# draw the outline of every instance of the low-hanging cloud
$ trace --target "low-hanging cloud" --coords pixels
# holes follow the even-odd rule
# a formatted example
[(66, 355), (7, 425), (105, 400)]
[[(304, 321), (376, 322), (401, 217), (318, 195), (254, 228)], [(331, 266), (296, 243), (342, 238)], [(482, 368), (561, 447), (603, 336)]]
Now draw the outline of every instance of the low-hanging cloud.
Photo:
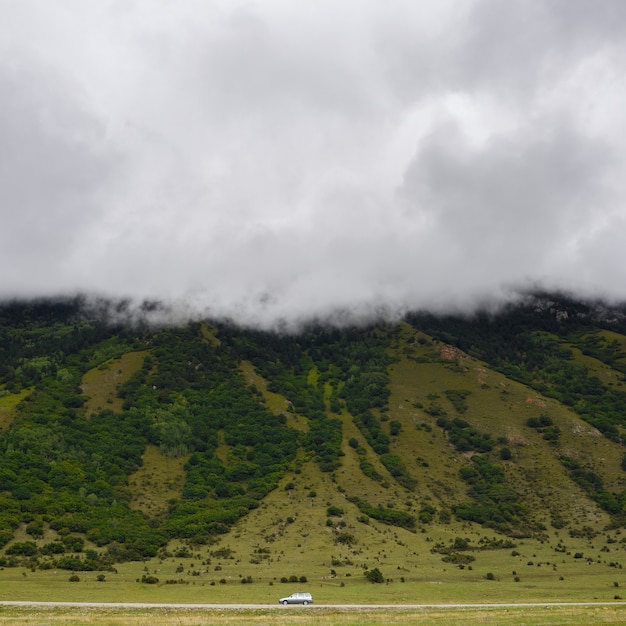
[(83, 292), (116, 298), (161, 299), (190, 313), (230, 317), (242, 323), (271, 324), (339, 314), (353, 320), (372, 314), (398, 314), (410, 308), (468, 308), (489, 300), (500, 301), (531, 285), (626, 300), (626, 208), (623, 181), (626, 162), (626, 9), (622, 0), (448, 0), (434, 3), (327, 0), (307, 4), (268, 0), (256, 1), (28, 0), (0, 3), (0, 298), (50, 296)]

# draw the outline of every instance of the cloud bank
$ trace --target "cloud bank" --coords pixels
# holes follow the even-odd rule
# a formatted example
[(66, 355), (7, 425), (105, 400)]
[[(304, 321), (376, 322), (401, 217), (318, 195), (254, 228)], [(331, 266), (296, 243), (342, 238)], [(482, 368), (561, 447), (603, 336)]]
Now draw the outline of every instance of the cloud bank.
[(413, 308), (471, 308), (480, 302), (504, 300), (517, 290), (533, 286), (626, 300), (626, 48), (626, 3), (618, 0), (442, 0), (438, 2), (347, 0), (298, 3), (281, 0), (124, 0), (6, 0), (0, 4), (0, 298), (50, 296), (80, 292), (184, 304), (186, 311), (267, 325), (342, 312), (357, 317), (383, 311), (392, 314)]

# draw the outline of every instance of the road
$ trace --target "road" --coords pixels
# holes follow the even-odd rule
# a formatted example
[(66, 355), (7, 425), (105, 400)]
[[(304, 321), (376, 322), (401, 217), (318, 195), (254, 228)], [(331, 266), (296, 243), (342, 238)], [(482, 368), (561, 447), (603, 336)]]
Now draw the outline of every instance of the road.
[[(287, 610), (291, 607), (301, 605), (291, 605), (286, 607), (279, 604), (226, 604), (150, 603), (98, 602), (53, 602), (31, 601), (0, 601), (0, 606), (63, 607), (139, 609), (159, 608), (164, 609), (202, 609), (207, 610), (244, 609), (278, 609)], [(625, 603), (612, 601), (602, 602), (594, 601), (590, 602), (548, 602), (526, 603), (458, 603), (436, 604), (334, 604), (330, 605), (314, 604), (308, 606), (327, 609), (351, 610), (406, 609), (411, 610), (457, 608), (473, 608), (480, 609), (495, 608), (546, 607), (584, 607), (621, 605)]]

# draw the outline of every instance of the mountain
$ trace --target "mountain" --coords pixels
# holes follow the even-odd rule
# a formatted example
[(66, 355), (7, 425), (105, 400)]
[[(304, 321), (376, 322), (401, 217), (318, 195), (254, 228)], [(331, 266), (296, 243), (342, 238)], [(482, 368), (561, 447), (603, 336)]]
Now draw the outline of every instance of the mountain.
[(381, 574), (377, 566), (408, 579), (427, 563), (441, 562), (463, 570), (483, 554), (498, 550), (519, 556), (520, 543), (549, 544), (554, 554), (571, 553), (564, 540), (586, 549), (609, 568), (617, 565), (592, 544), (599, 537), (614, 551), (626, 522), (626, 308), (599, 302), (580, 302), (559, 294), (530, 294), (504, 309), (465, 316), (414, 312), (399, 322), (340, 328), (313, 325), (293, 335), (240, 328), (224, 322), (198, 321), (179, 326), (148, 324), (140, 315), (131, 320), (124, 302), (88, 307), (82, 299), (4, 303), (0, 315), (0, 567), (26, 565), (34, 569), (106, 570), (126, 561), (205, 555), (205, 572), (236, 571), (271, 579)]

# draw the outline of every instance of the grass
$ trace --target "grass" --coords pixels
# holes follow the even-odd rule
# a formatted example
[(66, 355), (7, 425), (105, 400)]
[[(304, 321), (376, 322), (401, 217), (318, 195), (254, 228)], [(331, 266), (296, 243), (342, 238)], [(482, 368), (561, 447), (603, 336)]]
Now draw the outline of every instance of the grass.
[(185, 480), (184, 464), (189, 460), (189, 455), (176, 458), (170, 458), (162, 454), (156, 446), (148, 444), (142, 458), (142, 466), (133, 474), (129, 478), (129, 487), (132, 493), (131, 508), (139, 509), (151, 517), (158, 517), (166, 513), (168, 508), (170, 499), (180, 498)]
[(85, 407), (87, 415), (106, 409), (118, 412), (122, 411), (122, 399), (117, 396), (117, 388), (141, 368), (147, 352), (143, 351), (125, 353), (119, 358), (112, 359), (102, 366), (86, 372), (82, 378), (81, 384), (83, 391), (88, 397)]
[[(576, 525), (590, 525), (599, 530), (610, 523), (609, 517), (592, 504), (580, 488), (574, 485), (558, 457), (564, 455), (573, 458), (584, 467), (593, 467), (608, 490), (618, 493), (624, 490), (624, 474), (619, 468), (623, 453), (621, 447), (615, 445), (566, 407), (494, 372), (475, 359), (458, 355), (447, 363), (433, 358), (433, 346), (425, 342), (395, 365), (392, 374), (392, 397), (390, 419), (433, 423), (423, 411), (413, 409), (411, 405), (416, 400), (427, 408), (430, 395), (439, 395), (438, 403), (453, 417), (457, 414), (445, 398), (445, 389), (469, 389), (471, 393), (467, 400), (468, 412), (462, 416), (480, 430), (491, 434), (494, 439), (503, 438), (513, 453), (512, 461), (503, 464), (509, 483), (514, 486), (530, 510), (538, 512), (537, 520), (549, 528), (555, 513)], [(420, 451), (420, 456), (429, 463), (429, 470), (414, 468), (421, 487), (432, 490), (435, 502), (444, 493), (449, 500), (464, 495), (465, 487), (453, 479), (460, 456), (452, 453), (433, 435), (429, 438), (420, 432), (421, 440), (405, 441), (410, 437), (408, 429), (394, 445), (400, 456), (410, 455), (411, 449)], [(529, 417), (536, 417), (542, 413), (548, 414), (561, 431), (558, 445), (547, 445), (541, 435), (525, 425)], [(622, 375), (596, 360), (575, 350), (575, 359), (587, 366), (591, 374), (606, 380), (620, 380)]]
[(368, 609), (338, 609), (322, 607), (272, 607), (255, 609), (151, 608), (122, 609), (118, 608), (54, 607), (0, 607), (0, 623), (21, 626), (68, 624), (75, 626), (168, 626), (175, 624), (182, 626), (197, 626), (209, 624), (240, 625), (245, 624), (284, 626), (299, 624), (326, 626), (339, 626), (411, 624), (446, 626), (461, 624), (497, 624), (501, 626), (533, 626), (593, 624), (623, 624), (626, 620), (626, 605), (604, 606), (561, 606), (480, 608), (439, 608), (407, 609), (399, 607), (374, 610)]
[[(383, 604), (504, 602), (611, 601), (617, 596), (626, 596), (623, 571), (624, 545), (619, 542), (606, 545), (604, 537), (574, 538), (552, 531), (546, 542), (530, 539), (517, 542), (516, 548), (471, 552), (476, 558), (470, 567), (461, 568), (441, 561), (441, 555), (430, 552), (433, 543), (450, 539), (437, 527), (413, 534), (413, 544), (407, 544), (411, 534), (371, 523), (367, 533), (358, 534), (358, 543), (352, 547), (335, 545), (329, 550), (313, 529), (319, 526), (325, 531), (325, 500), (311, 507), (295, 494), (284, 498), (284, 509), (254, 510), (247, 526), (242, 521), (231, 535), (214, 545), (197, 547), (189, 558), (175, 557), (176, 545), (170, 546), (172, 555), (147, 561), (118, 564), (116, 572), (105, 572), (106, 582), (97, 582), (98, 572), (78, 572), (80, 582), (68, 583), (70, 572), (60, 570), (34, 571), (21, 567), (0, 569), (0, 600), (75, 601), (115, 602), (251, 603), (274, 604), (278, 598), (298, 590), (310, 591), (319, 604)], [(284, 519), (295, 511), (302, 512), (293, 523), (282, 523), (270, 528), (281, 534), (269, 545), (263, 541), (266, 519)], [(373, 584), (364, 580), (364, 565), (379, 568), (389, 583)], [(453, 531), (478, 543), (481, 533), (456, 526)], [(280, 578), (306, 575), (307, 583), (281, 583)], [(137, 582), (145, 573), (156, 576), (160, 583), (152, 585)], [(268, 546), (270, 551), (267, 559), (251, 560), (259, 556), (256, 546)], [(229, 548), (233, 554), (225, 555), (217, 552), (221, 548)], [(253, 579), (251, 584), (240, 583), (249, 576)], [(559, 542), (565, 546), (565, 552), (559, 552)], [(325, 498), (321, 488), (316, 497)], [(332, 564), (333, 557), (343, 564)], [(346, 514), (351, 529), (351, 514)]]
[(13, 420), (15, 411), (14, 410), (17, 404), (24, 399), (27, 395), (31, 393), (33, 389), (29, 388), (23, 390), (19, 393), (13, 394), (3, 391), (0, 395), (0, 429), (8, 429)]
[(248, 385), (254, 385), (262, 394), (266, 407), (276, 415), (284, 414), (286, 418), (288, 426), (296, 430), (308, 432), (308, 423), (305, 417), (292, 413), (290, 404), (285, 397), (281, 395), (268, 390), (268, 384), (267, 380), (257, 373), (250, 361), (242, 361), (240, 365), (240, 370)]
[[(491, 370), (479, 361), (457, 352), (437, 353), (437, 345), (428, 342), (398, 354), (401, 360), (392, 366), (389, 420), (399, 420), (403, 425), (401, 436), (392, 443), (393, 451), (408, 460), (409, 471), (418, 479), (418, 490), (425, 500), (458, 502), (466, 499), (467, 486), (459, 480), (460, 455), (446, 443), (434, 417), (428, 414), (429, 408), (437, 404), (451, 419), (459, 415), (446, 397), (445, 390), (463, 389), (471, 392), (466, 400), (468, 408), (462, 416), (481, 432), (489, 433), (494, 440), (502, 439), (513, 452), (512, 461), (503, 464), (508, 481), (516, 489), (529, 509), (544, 513), (538, 520), (549, 528), (554, 514), (558, 513), (577, 524), (602, 528), (610, 522), (608, 516), (592, 505), (581, 489), (573, 484), (558, 458), (562, 454), (572, 457), (584, 466), (596, 467), (608, 489), (618, 492), (624, 489), (623, 474), (614, 470), (620, 464), (623, 451), (600, 434), (566, 407), (552, 399), (543, 397), (521, 384)], [(559, 443), (555, 447), (543, 440), (541, 434), (526, 426), (528, 418), (537, 416), (547, 413), (561, 430)], [(415, 432), (421, 423), (426, 425), (432, 430)]]

